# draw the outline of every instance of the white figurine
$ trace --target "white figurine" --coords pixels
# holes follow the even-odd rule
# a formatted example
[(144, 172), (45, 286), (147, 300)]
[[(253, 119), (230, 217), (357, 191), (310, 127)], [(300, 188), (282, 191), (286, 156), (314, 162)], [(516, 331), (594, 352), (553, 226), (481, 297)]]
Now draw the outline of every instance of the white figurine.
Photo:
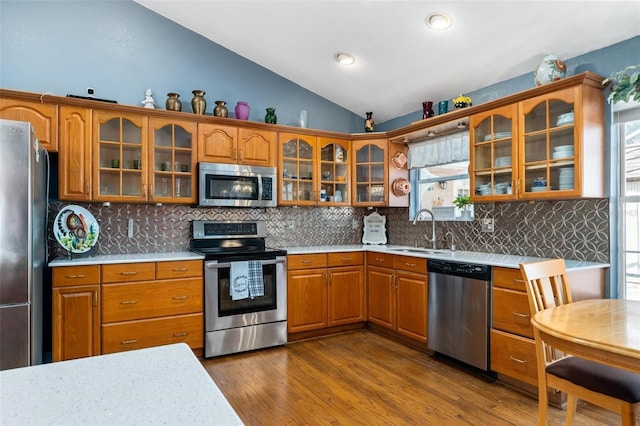
[(152, 92), (150, 88), (145, 91), (145, 99), (141, 102), (144, 106), (146, 108), (155, 109), (156, 105), (154, 100), (152, 96)]

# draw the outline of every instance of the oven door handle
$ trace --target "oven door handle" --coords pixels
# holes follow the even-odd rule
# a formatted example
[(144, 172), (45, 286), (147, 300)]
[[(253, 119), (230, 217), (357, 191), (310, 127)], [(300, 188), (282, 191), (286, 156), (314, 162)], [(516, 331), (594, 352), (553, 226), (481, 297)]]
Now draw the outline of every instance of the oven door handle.
[[(205, 268), (210, 269), (215, 269), (228, 268), (230, 267), (232, 262), (220, 263), (209, 262), (205, 262)], [(272, 265), (281, 263), (285, 263), (285, 259), (271, 259), (269, 260), (260, 260), (260, 261), (263, 266), (268, 265)]]

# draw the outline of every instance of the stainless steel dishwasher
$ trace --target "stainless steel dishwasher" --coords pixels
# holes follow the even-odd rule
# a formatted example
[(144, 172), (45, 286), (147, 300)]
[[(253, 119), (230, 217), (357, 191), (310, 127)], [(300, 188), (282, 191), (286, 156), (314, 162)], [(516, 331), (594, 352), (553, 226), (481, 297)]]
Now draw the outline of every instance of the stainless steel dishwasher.
[(491, 266), (480, 265), (432, 259), (428, 259), (427, 266), (429, 279), (428, 290), (428, 347), (432, 350), (478, 368), (485, 371), (489, 371), (489, 334), (491, 323)]

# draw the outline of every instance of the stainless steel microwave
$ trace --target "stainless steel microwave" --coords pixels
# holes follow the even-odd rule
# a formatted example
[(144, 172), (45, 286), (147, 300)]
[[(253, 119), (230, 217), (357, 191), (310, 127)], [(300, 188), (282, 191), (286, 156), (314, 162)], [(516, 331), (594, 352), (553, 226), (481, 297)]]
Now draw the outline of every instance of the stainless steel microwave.
[(277, 175), (276, 168), (268, 167), (250, 166), (200, 162), (199, 167), (199, 206), (214, 207), (277, 207)]

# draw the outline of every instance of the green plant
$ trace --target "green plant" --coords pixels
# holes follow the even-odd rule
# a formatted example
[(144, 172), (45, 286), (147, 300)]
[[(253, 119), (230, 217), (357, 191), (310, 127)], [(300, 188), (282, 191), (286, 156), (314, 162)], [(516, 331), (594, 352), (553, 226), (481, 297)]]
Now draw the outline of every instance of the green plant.
[(610, 103), (627, 102), (631, 99), (640, 103), (640, 64), (638, 65), (631, 65), (620, 71), (614, 72), (601, 83), (604, 85), (611, 83), (611, 91), (607, 99)]
[(456, 197), (453, 201), (453, 204), (458, 208), (465, 211), (469, 210), (470, 207), (472, 203), (470, 196), (466, 195), (464, 196), (460, 196)]

